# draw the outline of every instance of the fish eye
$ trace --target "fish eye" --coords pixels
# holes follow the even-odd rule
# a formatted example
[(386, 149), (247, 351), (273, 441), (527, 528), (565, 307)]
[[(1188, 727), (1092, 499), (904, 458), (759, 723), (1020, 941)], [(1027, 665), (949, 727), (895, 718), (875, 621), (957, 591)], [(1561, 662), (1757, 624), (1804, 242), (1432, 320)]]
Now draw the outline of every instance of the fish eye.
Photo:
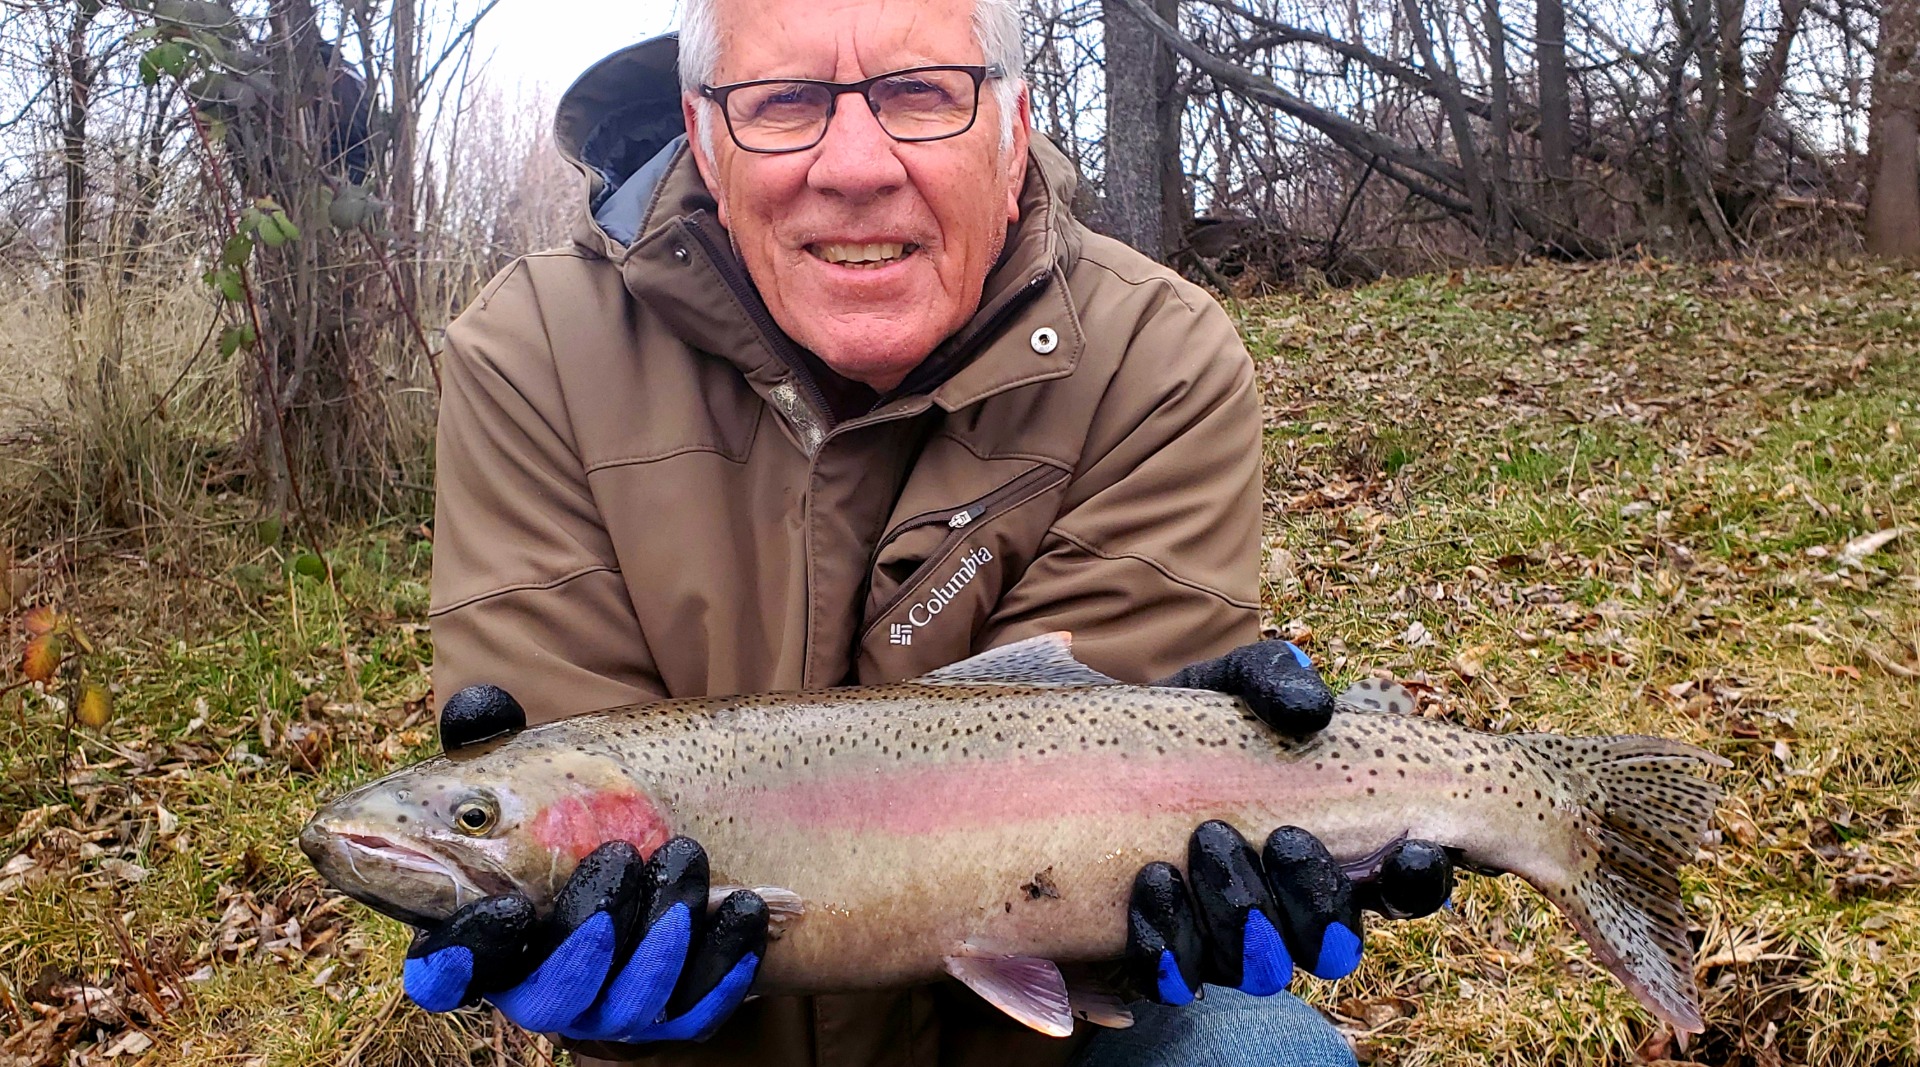
[(470, 836), (481, 836), (493, 829), (499, 818), (499, 808), (495, 801), (487, 797), (476, 797), (462, 801), (456, 807), (453, 814), (453, 825), (458, 832)]

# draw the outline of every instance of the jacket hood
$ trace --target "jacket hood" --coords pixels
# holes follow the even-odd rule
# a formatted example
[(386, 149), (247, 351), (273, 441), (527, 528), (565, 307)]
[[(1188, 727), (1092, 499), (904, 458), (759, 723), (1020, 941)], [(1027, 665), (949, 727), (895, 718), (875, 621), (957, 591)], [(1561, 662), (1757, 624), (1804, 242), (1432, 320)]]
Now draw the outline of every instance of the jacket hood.
[[(556, 112), (554, 131), (556, 146), (587, 178), (586, 201), (588, 231), (576, 234), (591, 251), (604, 251), (605, 237), (612, 237), (618, 246), (631, 244), (642, 234), (677, 215), (717, 206), (689, 162), (693, 188), (667, 203), (654, 203), (685, 139), (677, 65), (677, 33), (667, 33), (618, 50), (587, 69), (563, 95)], [(1079, 186), (1075, 166), (1041, 133), (1032, 134), (1027, 188), (1023, 192), (1023, 220), (1049, 215), (1053, 224), (1063, 220)]]

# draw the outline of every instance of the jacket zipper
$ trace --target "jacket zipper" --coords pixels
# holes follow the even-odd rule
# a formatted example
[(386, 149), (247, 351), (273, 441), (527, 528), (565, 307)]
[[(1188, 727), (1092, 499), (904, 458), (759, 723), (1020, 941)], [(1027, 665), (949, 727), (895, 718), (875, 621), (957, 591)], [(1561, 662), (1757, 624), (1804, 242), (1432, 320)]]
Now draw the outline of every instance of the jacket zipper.
[(831, 426), (833, 419), (832, 409), (818, 385), (773, 319), (749, 281), (734, 269), (730, 258), (723, 255), (706, 232), (698, 217), (691, 217), (684, 224), (727, 287), (731, 294), (761, 335), (764, 342), (790, 371), (793, 379), (800, 385), (818, 416)]
[(903, 601), (927, 576), (938, 568), (976, 525), (1018, 505), (1067, 480), (1069, 471), (1043, 464), (1025, 472), (973, 502), (958, 507), (925, 512), (904, 521), (883, 537), (871, 553), (868, 568), (869, 581), (882, 551), (900, 537), (914, 530), (934, 525), (946, 525), (950, 531), (939, 544), (899, 587), (892, 599), (875, 611), (872, 621), (863, 635), (871, 634), (882, 619)]

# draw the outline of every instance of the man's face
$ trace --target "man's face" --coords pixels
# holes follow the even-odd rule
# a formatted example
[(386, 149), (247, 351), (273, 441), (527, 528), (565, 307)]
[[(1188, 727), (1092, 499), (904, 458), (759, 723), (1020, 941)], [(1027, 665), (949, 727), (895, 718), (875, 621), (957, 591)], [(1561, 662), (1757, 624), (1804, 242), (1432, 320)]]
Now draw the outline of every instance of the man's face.
[[(933, 142), (903, 143), (891, 139), (857, 95), (841, 96), (822, 142), (806, 151), (772, 155), (744, 152), (729, 138), (723, 116), (711, 108), (713, 158), (694, 152), (703, 177), (719, 203), (719, 216), (779, 327), (842, 376), (884, 392), (891, 389), (978, 310), (984, 283), (1004, 244), (1007, 224), (1018, 219), (1017, 200), (1026, 167), (1028, 104), (1024, 90), (1019, 96), (1012, 144), (1001, 151), (1001, 113), (988, 81), (981, 88), (978, 119), (967, 133)], [(928, 0), (719, 0), (715, 8), (724, 45), (713, 84), (781, 77), (850, 82), (917, 65), (983, 63), (972, 29), (971, 4)], [(699, 145), (693, 98), (685, 100), (690, 137)], [(869, 261), (878, 245), (884, 262)]]

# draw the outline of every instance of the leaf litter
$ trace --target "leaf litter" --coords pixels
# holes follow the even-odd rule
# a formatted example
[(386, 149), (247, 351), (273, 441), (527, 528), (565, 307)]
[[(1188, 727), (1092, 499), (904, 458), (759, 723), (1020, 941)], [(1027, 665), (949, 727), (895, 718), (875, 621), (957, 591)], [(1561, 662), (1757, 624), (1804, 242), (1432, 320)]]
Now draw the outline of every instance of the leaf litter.
[[(1362, 972), (1338, 983), (1301, 983), (1370, 1064), (1920, 1064), (1920, 686), (1920, 571), (1911, 531), (1920, 520), (1914, 444), (1920, 440), (1920, 277), (1872, 266), (1622, 264), (1461, 273), (1242, 305), (1268, 415), (1264, 629), (1306, 646), (1331, 678), (1393, 674), (1415, 692), (1422, 713), (1496, 730), (1642, 730), (1695, 740), (1735, 761), (1711, 841), (1686, 879), (1709, 1030), (1685, 1049), (1640, 1012), (1531, 893), (1502, 881), (1471, 880), (1441, 917), (1372, 926)], [(324, 890), (291, 845), (316, 798), (431, 747), (424, 595), (431, 531), (410, 523), (343, 532), (325, 560), (339, 592), (296, 566), (301, 550), (264, 546), (239, 509), (172, 543), (54, 543), (11, 550), (2, 669), (16, 670), (52, 605), (87, 621), (91, 674), (113, 696), (103, 727), (72, 727), (86, 692), (17, 684), (0, 701), (0, 1066), (552, 1064), (555, 1050), (482, 1011), (432, 1017), (410, 1008), (398, 988), (405, 932)]]

